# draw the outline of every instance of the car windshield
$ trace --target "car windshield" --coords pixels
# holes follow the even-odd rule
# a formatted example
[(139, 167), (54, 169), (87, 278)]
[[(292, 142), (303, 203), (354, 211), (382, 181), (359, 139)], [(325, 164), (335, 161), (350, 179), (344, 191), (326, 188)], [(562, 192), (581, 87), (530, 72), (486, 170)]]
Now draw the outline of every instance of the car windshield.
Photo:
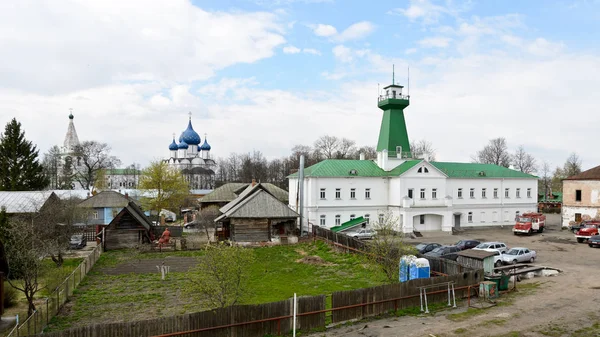
[(518, 221), (521, 222), (531, 222), (531, 218), (529, 217), (519, 217)]
[(433, 251), (432, 249), (432, 253), (436, 253), (440, 254), (443, 253), (443, 247), (437, 247), (439, 248), (435, 248)]
[(504, 254), (508, 255), (518, 255), (519, 251), (518, 249), (510, 249), (509, 251)]
[(596, 225), (592, 224), (588, 224), (584, 225), (584, 228), (596, 228)]
[(488, 243), (482, 243), (478, 245), (477, 244), (476, 248), (488, 248), (492, 245)]
[(458, 245), (456, 246), (461, 245), (468, 243), (466, 242), (468, 241), (463, 240), (458, 241), (455, 245)]
[(417, 245), (416, 246), (417, 249), (422, 249), (426, 247), (428, 245), (424, 243), (422, 243)]

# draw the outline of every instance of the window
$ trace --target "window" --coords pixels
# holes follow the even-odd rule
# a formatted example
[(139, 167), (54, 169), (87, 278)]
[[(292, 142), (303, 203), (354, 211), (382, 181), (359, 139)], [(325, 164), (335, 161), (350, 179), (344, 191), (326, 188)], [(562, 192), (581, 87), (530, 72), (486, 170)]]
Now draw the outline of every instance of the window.
[(420, 189), (420, 199), (425, 199), (425, 189), (423, 188), (424, 189)]
[(384, 214), (379, 214), (378, 217), (379, 224), (383, 224), (384, 222)]
[(350, 216), (350, 220), (354, 220), (356, 218), (355, 214), (351, 214)]
[(339, 226), (341, 223), (341, 215), (336, 215), (335, 218), (335, 226)]
[(516, 198), (520, 198), (520, 188), (516, 188)]
[(481, 194), (482, 198), (486, 198), (486, 188), (482, 188), (482, 192)]
[(509, 188), (505, 188), (505, 198), (509, 198), (510, 193), (510, 189)]
[(494, 188), (493, 192), (493, 196), (496, 200), (498, 197), (498, 188)]
[(475, 190), (474, 188), (470, 188), (470, 198), (475, 198)]
[(336, 188), (335, 193), (335, 198), (337, 199), (341, 199), (341, 190), (340, 188)]
[(326, 215), (321, 215), (320, 218), (320, 225), (321, 227), (325, 227), (326, 225)]
[(366, 188), (365, 191), (365, 199), (370, 199), (371, 197), (370, 188)]
[(425, 215), (420, 215), (420, 223), (421, 225), (425, 224)]
[(326, 198), (326, 190), (325, 188), (321, 188), (320, 191), (320, 199), (322, 199), (322, 200)]
[(516, 211), (515, 214), (515, 221), (517, 221), (519, 217), (520, 213), (520, 211)]
[(576, 190), (575, 197), (575, 201), (582, 201), (582, 191), (580, 190)]
[(365, 219), (367, 224), (370, 223), (370, 214), (366, 214), (364, 215), (364, 219)]
[(356, 197), (356, 190), (355, 188), (351, 188), (350, 193), (350, 197), (351, 199), (355, 199)]
[(462, 188), (458, 188), (458, 193), (457, 197), (460, 198), (462, 198)]
[(527, 188), (527, 198), (531, 198), (531, 188)]
[(437, 190), (438, 189), (434, 188), (432, 190), (432, 199), (437, 199)]
[(408, 189), (408, 196), (411, 200), (413, 197), (413, 191), (415, 190), (411, 189)]
[(417, 172), (420, 173), (428, 173), (428, 169), (426, 167), (422, 167), (420, 168), (419, 168)]
[(582, 218), (582, 214), (580, 213), (575, 213), (575, 222), (581, 222)]
[(93, 213), (93, 217), (94, 219), (98, 219), (99, 214), (98, 211), (94, 211)]
[(484, 223), (485, 221), (485, 212), (481, 212), (480, 215), (480, 222)]
[(472, 212), (468, 212), (468, 216), (467, 221), (470, 223), (474, 222), (473, 221), (473, 214)]

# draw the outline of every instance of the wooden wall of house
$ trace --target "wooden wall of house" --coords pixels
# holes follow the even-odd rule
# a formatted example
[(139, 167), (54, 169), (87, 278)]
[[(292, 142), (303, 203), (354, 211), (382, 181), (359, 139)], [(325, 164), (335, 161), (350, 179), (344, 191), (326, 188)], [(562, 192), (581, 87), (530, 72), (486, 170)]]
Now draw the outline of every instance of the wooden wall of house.
[(137, 222), (132, 215), (126, 212), (120, 213), (106, 229), (105, 238), (105, 250), (128, 248), (135, 247), (142, 243), (148, 241), (146, 237), (147, 232), (146, 228)]
[(263, 242), (271, 240), (269, 235), (270, 227), (268, 219), (255, 219), (233, 218), (231, 221), (231, 237), (234, 242)]

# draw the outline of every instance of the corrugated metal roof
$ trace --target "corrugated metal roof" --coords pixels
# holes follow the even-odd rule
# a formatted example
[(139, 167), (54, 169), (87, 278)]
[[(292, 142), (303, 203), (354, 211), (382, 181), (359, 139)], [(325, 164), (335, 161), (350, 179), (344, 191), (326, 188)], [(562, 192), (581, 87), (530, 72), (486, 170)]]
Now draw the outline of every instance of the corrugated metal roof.
[(563, 180), (600, 180), (600, 166), (596, 167), (592, 168), (582, 172), (579, 174), (571, 176)]
[(340, 232), (347, 229), (354, 227), (363, 223), (367, 222), (367, 221), (364, 217), (360, 216), (360, 217), (348, 221), (344, 223), (339, 226), (335, 226), (330, 229), (331, 231), (336, 232)]
[[(200, 203), (223, 202), (229, 202), (237, 198), (239, 194), (236, 194), (236, 191), (244, 191), (247, 187), (251, 185), (250, 183), (229, 183), (225, 184), (214, 190), (200, 199)], [(287, 203), (289, 197), (288, 192), (280, 188), (275, 185), (268, 183), (261, 183), (262, 186), (274, 196), (281, 201)]]
[[(305, 169), (304, 173), (305, 177), (396, 177), (401, 175), (422, 161), (423, 160), (408, 160), (389, 171), (385, 171), (378, 166), (374, 161), (368, 160), (350, 160), (328, 159), (320, 162)], [(451, 178), (524, 178), (537, 179), (537, 177), (529, 174), (492, 164), (466, 163), (442, 162), (431, 162), (429, 163)], [(297, 177), (299, 173), (294, 173), (287, 177)]]
[(39, 211), (53, 193), (52, 191), (0, 191), (0, 207), (4, 207), (7, 213), (11, 214), (20, 213), (31, 213)]

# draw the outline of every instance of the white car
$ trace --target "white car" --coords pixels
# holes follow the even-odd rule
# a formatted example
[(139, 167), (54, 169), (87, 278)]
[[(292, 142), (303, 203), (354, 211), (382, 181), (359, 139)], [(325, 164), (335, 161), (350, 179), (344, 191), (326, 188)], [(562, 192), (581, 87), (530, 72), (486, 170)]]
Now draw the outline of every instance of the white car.
[(494, 254), (494, 265), (495, 267), (499, 267), (503, 265), (502, 253), (498, 250), (494, 249), (481, 249), (486, 251), (493, 252)]
[(361, 229), (357, 232), (351, 232), (346, 235), (359, 239), (372, 239), (376, 232), (371, 229), (368, 229), (364, 228), (362, 229)]
[(503, 253), (509, 250), (505, 243), (499, 242), (485, 242), (481, 243), (472, 249), (481, 250), (489, 250), (489, 249), (501, 251), (499, 252)]
[(506, 252), (502, 256), (503, 263), (508, 264), (514, 264), (522, 262), (528, 262), (533, 263), (536, 257), (536, 252), (527, 248), (521, 247), (515, 247)]

